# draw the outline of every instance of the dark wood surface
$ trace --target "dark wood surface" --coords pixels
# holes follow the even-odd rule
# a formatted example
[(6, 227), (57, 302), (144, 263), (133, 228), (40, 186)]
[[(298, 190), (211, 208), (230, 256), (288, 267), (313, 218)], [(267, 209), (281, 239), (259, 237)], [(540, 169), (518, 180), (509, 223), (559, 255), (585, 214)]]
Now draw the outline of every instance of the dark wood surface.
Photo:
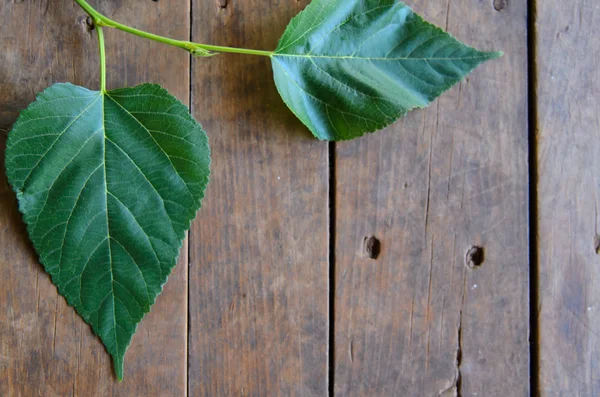
[[(328, 232), (328, 145), (313, 138), (286, 107), (276, 91), (268, 58), (221, 55), (208, 59), (194, 59), (192, 78), (193, 115), (202, 121), (209, 135), (212, 152), (212, 177), (205, 202), (191, 232), (190, 275), (189, 396), (325, 396), (327, 392), (328, 318)], [(259, 0), (229, 1), (226, 7), (213, 0), (196, 1), (193, 11), (193, 41), (256, 49), (274, 49), (288, 22), (307, 2), (294, 0), (271, 2)]]
[(599, 201), (600, 177), (597, 172), (600, 167), (600, 74), (598, 66), (600, 59), (600, 3), (581, 0), (568, 4), (554, 0), (538, 2), (536, 32), (537, 103), (536, 138), (538, 233), (537, 238), (539, 299), (537, 309), (539, 324), (538, 338), (540, 395), (546, 397), (569, 396), (600, 396), (600, 272)]
[[(336, 145), (335, 343), (335, 395), (344, 396), (529, 396), (529, 364), (528, 331), (529, 326), (527, 140), (527, 96), (526, 1), (514, 0), (500, 13), (488, 2), (431, 0), (413, 5), (415, 10), (467, 43), (483, 49), (503, 49), (505, 57), (484, 65), (426, 110), (413, 112), (384, 132)], [(363, 240), (370, 235), (380, 240), (381, 248), (376, 261), (361, 255)], [(465, 264), (469, 249), (475, 263), (472, 269)], [(483, 251), (483, 264), (475, 253), (477, 247)]]
[[(174, 272), (150, 314), (142, 322), (127, 353), (124, 383), (115, 381), (108, 354), (86, 324), (66, 305), (38, 263), (17, 210), (16, 199), (4, 177), (0, 183), (0, 396), (260, 396), (600, 396), (600, 317), (598, 203), (598, 133), (600, 121), (597, 99), (600, 90), (598, 29), (600, 6), (590, 0), (568, 2), (516, 0), (429, 0), (408, 3), (418, 12), (472, 46), (505, 51), (505, 57), (485, 64), (427, 109), (414, 112), (383, 132), (333, 146), (314, 139), (284, 105), (274, 87), (268, 58), (232, 55), (193, 60), (183, 51), (113, 31), (107, 31), (108, 88), (148, 82), (160, 83), (186, 104), (208, 132), (213, 154), (211, 185)], [(96, 34), (87, 27), (84, 14), (71, 0), (21, 0), (0, 2), (0, 159), (12, 124), (37, 93), (54, 82), (69, 81), (95, 89), (99, 86)], [(268, 50), (274, 48), (289, 19), (306, 6), (308, 0), (96, 1), (92, 3), (107, 15), (136, 27), (180, 39)]]

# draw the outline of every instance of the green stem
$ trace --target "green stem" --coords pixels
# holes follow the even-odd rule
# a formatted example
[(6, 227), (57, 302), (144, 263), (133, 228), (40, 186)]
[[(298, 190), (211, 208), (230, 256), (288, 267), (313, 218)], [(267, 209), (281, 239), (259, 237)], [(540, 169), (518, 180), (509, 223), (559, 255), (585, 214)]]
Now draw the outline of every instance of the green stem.
[(222, 52), (266, 56), (271, 56), (275, 53), (271, 51), (265, 51), (228, 47), (211, 45), (178, 40), (173, 39), (143, 31), (117, 22), (99, 13), (84, 0), (74, 0), (90, 15), (97, 27), (105, 26), (114, 28), (145, 38), (180, 48), (193, 53), (199, 49), (216, 52)]
[(103, 31), (101, 26), (97, 24), (96, 28), (98, 37), (99, 50), (100, 56), (100, 88), (102, 93), (106, 93), (106, 63), (105, 48)]
[(271, 57), (275, 53), (272, 51), (268, 51), (256, 50), (240, 48), (220, 46), (187, 42), (195, 47), (193, 48), (199, 48), (215, 52), (222, 52), (242, 54), (254, 55)]

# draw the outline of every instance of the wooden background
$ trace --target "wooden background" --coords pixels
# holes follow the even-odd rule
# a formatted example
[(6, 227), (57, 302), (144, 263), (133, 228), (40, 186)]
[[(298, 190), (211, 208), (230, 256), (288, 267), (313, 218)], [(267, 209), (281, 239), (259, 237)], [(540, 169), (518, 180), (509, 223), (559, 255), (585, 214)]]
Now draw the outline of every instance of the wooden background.
[[(108, 355), (89, 328), (61, 298), (42, 269), (28, 241), (14, 195), (3, 177), (0, 185), (0, 396), (241, 396), (591, 396), (600, 396), (600, 237), (598, 215), (600, 132), (600, 4), (595, 0), (426, 0), (408, 2), (413, 9), (469, 44), (484, 49), (504, 49), (505, 57), (485, 64), (424, 111), (416, 111), (384, 131), (349, 142), (329, 144), (315, 140), (283, 104), (273, 84), (268, 58), (234, 55), (192, 60), (186, 52), (111, 30), (107, 32), (108, 88), (151, 82), (159, 83), (189, 106), (209, 134), (213, 153), (212, 182), (173, 275), (149, 315), (143, 320), (127, 354), (125, 381), (116, 383)], [(87, 26), (84, 12), (70, 0), (7, 0), (0, 3), (0, 154), (2, 160), (6, 137), (20, 110), (34, 100), (36, 93), (55, 82), (67, 81), (97, 89), (98, 63), (95, 32)], [(274, 48), (289, 19), (305, 7), (309, 0), (108, 0), (92, 2), (104, 14), (136, 27), (180, 39), (268, 50)], [(381, 246), (376, 260), (368, 257), (363, 241), (374, 236)]]

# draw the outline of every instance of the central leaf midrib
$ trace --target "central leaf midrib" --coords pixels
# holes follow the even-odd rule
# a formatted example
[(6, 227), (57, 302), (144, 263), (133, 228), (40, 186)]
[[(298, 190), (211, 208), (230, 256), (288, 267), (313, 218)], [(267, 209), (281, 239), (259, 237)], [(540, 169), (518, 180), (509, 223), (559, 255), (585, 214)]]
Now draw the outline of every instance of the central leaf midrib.
[(114, 332), (116, 353), (119, 357), (119, 361), (121, 355), (119, 348), (117, 331), (116, 310), (114, 282), (114, 276), (112, 252), (111, 244), (110, 227), (108, 204), (108, 187), (107, 170), (106, 143), (107, 139), (105, 119), (105, 107), (106, 93), (102, 92), (101, 94), (103, 98), (102, 103), (102, 128), (104, 135), (103, 144), (104, 174), (105, 201), (107, 236), (107, 241), (109, 253), (109, 258), (111, 281), (112, 308), (113, 312), (113, 328)]
[(447, 61), (462, 60), (460, 61), (469, 60), (485, 60), (491, 57), (487, 54), (474, 57), (446, 57), (448, 58), (436, 57), (429, 58), (423, 57), (419, 58), (409, 57), (398, 57), (394, 58), (378, 57), (361, 57), (351, 56), (329, 55), (288, 54), (275, 52), (272, 57), (291, 57), (312, 59), (313, 58), (320, 59), (318, 58), (327, 59), (346, 59), (360, 61)]

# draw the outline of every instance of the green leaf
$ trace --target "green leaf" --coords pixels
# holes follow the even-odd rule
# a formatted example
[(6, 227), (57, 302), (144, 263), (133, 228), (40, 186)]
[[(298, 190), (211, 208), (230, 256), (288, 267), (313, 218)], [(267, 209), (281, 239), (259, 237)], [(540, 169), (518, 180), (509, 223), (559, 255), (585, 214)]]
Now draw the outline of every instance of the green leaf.
[(35, 102), (22, 112), (8, 139), (6, 153), (7, 176), (17, 195), (30, 237), (43, 265), (61, 294), (92, 327), (112, 356), (117, 377), (122, 380), (124, 355), (139, 322), (155, 301), (175, 264), (186, 232), (200, 205), (209, 179), (210, 152), (206, 135), (184, 105), (159, 86), (147, 84), (103, 93), (68, 84), (55, 84), (40, 94)]
[(458, 82), (483, 61), (498, 57), (501, 53), (479, 51), (463, 44), (437, 27), (425, 21), (404, 4), (394, 0), (314, 0), (290, 22), (271, 58), (276, 85), (286, 104), (317, 138), (328, 140), (348, 140), (384, 128), (412, 109), (426, 107), (437, 97)]

